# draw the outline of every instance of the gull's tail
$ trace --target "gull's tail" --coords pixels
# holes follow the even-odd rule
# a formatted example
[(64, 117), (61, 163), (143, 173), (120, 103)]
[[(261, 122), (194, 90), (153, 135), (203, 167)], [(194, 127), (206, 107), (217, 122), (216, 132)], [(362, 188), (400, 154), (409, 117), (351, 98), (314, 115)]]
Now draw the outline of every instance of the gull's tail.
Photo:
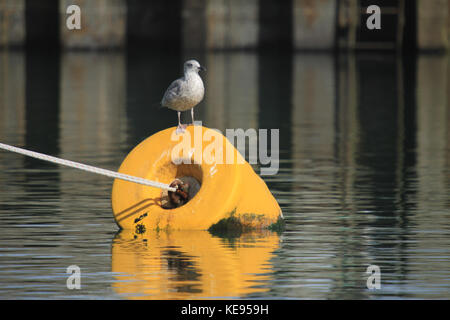
[(158, 107), (158, 109), (164, 108), (164, 106), (163, 106), (161, 101), (157, 101), (159, 102), (155, 102), (151, 104), (152, 108)]

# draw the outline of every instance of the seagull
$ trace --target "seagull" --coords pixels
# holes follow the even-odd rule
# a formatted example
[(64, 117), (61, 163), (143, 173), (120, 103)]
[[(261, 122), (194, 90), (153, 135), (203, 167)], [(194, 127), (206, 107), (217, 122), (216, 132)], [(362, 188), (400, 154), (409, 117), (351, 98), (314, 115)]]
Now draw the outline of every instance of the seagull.
[(176, 133), (183, 133), (188, 125), (184, 124), (181, 124), (180, 116), (182, 111), (191, 110), (192, 122), (194, 124), (194, 107), (201, 102), (204, 96), (204, 87), (203, 82), (198, 73), (200, 70), (205, 71), (207, 70), (195, 60), (189, 60), (184, 63), (184, 76), (172, 82), (166, 91), (162, 99), (161, 104), (164, 107), (178, 111), (178, 125)]

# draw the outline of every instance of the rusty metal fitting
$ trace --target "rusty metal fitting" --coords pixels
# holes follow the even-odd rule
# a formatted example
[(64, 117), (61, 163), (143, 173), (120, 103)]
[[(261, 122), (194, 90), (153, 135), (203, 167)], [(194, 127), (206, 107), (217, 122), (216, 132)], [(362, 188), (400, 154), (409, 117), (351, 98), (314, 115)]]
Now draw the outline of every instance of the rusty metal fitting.
[(170, 185), (171, 187), (175, 187), (177, 189), (175, 192), (169, 191), (168, 194), (169, 200), (172, 205), (176, 207), (182, 206), (183, 205), (187, 202), (189, 201), (189, 183), (183, 181), (179, 179), (175, 179)]

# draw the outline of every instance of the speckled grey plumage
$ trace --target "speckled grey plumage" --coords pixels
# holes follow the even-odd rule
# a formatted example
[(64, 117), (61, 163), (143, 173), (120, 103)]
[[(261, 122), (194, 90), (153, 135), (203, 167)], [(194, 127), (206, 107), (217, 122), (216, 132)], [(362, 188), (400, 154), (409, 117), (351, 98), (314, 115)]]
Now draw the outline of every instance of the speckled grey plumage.
[(178, 111), (178, 124), (177, 133), (184, 132), (186, 125), (181, 125), (180, 115), (182, 111), (191, 110), (192, 123), (194, 123), (194, 107), (201, 102), (204, 96), (204, 87), (202, 79), (198, 74), (199, 70), (207, 70), (195, 60), (187, 60), (184, 65), (184, 76), (172, 82), (166, 91), (161, 102), (162, 106)]
[(204, 87), (203, 82), (198, 73), (202, 68), (196, 60), (190, 60), (184, 63), (184, 76), (172, 82), (166, 91), (161, 102), (162, 106), (178, 111), (184, 111), (189, 110), (201, 102), (204, 96)]

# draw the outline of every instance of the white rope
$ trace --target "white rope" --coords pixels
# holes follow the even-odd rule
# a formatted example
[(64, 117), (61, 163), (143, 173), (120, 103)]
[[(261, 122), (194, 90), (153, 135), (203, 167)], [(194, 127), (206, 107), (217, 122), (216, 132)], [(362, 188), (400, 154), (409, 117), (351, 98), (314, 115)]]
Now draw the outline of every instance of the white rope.
[(12, 146), (6, 144), (0, 143), (0, 148), (5, 150), (10, 151), (31, 157), (54, 163), (78, 169), (85, 171), (102, 175), (144, 185), (167, 190), (175, 192), (176, 188), (168, 186), (170, 185), (141, 178), (112, 171), (76, 162), (59, 158), (36, 152)]

